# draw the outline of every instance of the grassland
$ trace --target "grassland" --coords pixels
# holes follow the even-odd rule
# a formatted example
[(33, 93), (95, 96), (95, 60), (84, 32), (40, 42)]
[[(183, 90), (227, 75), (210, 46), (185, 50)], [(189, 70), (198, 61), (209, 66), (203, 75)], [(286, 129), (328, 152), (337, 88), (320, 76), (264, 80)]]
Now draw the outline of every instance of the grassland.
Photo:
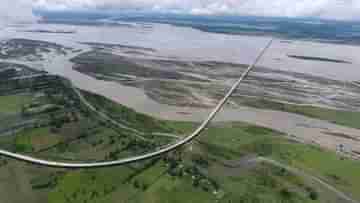
[(330, 109), (313, 106), (299, 105), (283, 103), (263, 99), (259, 98), (248, 98), (243, 97), (239, 98), (236, 98), (236, 101), (243, 105), (256, 108), (265, 109), (288, 112), (303, 115), (309, 117), (327, 121), (337, 124), (354, 128), (360, 129), (360, 123), (358, 122), (360, 119), (360, 112)]
[(0, 96), (0, 115), (3, 114), (14, 114), (21, 112), (22, 106), (30, 101), (32, 97), (28, 95), (24, 94), (22, 95), (14, 95), (4, 96)]
[[(208, 129), (198, 141), (194, 143), (191, 151), (187, 147), (178, 152), (153, 161), (140, 167), (136, 166), (128, 166), (112, 168), (69, 172), (60, 180), (49, 195), (49, 202), (184, 202), (314, 202), (336, 202), (340, 200), (334, 194), (311, 180), (293, 174), (281, 168), (267, 164), (253, 164), (242, 161), (249, 155), (258, 156), (265, 156), (304, 170), (308, 173), (317, 176), (359, 199), (358, 192), (358, 177), (356, 172), (360, 167), (358, 162), (339, 158), (334, 153), (317, 148), (289, 141), (280, 136), (278, 132), (242, 123), (223, 123), (214, 125)], [(191, 127), (192, 123), (173, 123), (175, 130), (181, 131)], [(338, 167), (342, 164), (347, 167)]]
[(298, 143), (287, 140), (280, 135), (280, 133), (271, 130), (240, 123), (233, 123), (231, 124), (225, 124), (214, 127), (206, 132), (201, 139), (201, 146), (219, 155), (219, 151), (227, 151), (227, 153), (222, 153), (221, 156), (228, 160), (234, 159), (234, 157), (249, 154), (256, 154), (260, 156), (269, 157), (291, 166), (301, 169), (320, 178), (342, 190), (354, 196), (354, 198), (360, 199), (359, 191), (360, 185), (360, 180), (358, 174), (360, 167), (360, 162), (340, 157), (334, 152), (325, 150), (315, 146), (311, 146)]
[(20, 132), (16, 137), (15, 141), (15, 145), (16, 151), (21, 152), (37, 152), (41, 150), (55, 145), (59, 143), (61, 139), (60, 135), (53, 134), (50, 129), (51, 128), (36, 128)]
[(147, 133), (156, 132), (171, 132), (172, 128), (169, 128), (168, 123), (151, 117), (143, 114), (138, 113), (132, 109), (124, 108), (124, 106), (118, 105), (103, 97), (85, 92), (83, 92), (84, 95), (90, 103), (94, 105), (99, 110), (109, 114), (112, 118), (121, 122), (125, 122), (128, 126), (142, 131), (143, 132), (149, 132)]

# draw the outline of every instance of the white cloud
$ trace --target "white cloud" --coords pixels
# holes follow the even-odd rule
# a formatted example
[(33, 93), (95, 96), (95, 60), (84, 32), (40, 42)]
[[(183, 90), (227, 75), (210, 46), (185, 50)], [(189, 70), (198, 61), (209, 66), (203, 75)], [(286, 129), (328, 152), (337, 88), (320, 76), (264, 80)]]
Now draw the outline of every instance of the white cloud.
[(33, 3), (35, 3), (31, 0), (1, 0), (0, 9), (0, 24), (3, 24), (11, 22), (25, 22), (32, 21), (36, 18), (33, 14), (32, 11)]
[(71, 10), (92, 9), (103, 10), (110, 9), (114, 10), (121, 9), (141, 9), (153, 11), (167, 11), (197, 14), (226, 14), (249, 15), (272, 16), (300, 17), (307, 16), (311, 16), (327, 18), (340, 19), (360, 20), (360, 0), (1, 0), (0, 9), (0, 23), (6, 21), (24, 21), (33, 20), (32, 8), (52, 10)]
[(109, 8), (113, 9), (130, 8), (160, 11), (173, 11), (196, 14), (229, 14), (250, 15), (273, 16), (299, 17), (304, 16), (315, 16), (328, 18), (345, 19), (360, 19), (360, 0), (35, 0), (35, 7), (52, 10), (64, 10), (71, 9), (75, 10), (80, 9), (104, 9)]
[(32, 10), (32, 9), (34, 5), (32, 0), (1, 0), (0, 7), (0, 30), (10, 24), (17, 23), (30, 23), (34, 22), (39, 18), (35, 16), (34, 17)]

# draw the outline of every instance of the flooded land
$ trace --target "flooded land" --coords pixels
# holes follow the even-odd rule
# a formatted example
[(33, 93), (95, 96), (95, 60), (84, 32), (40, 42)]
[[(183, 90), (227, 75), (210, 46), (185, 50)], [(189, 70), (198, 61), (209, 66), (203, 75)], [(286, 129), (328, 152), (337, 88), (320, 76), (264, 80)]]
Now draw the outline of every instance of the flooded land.
[[(14, 27), (9, 27), (0, 37), (3, 45), (1, 62), (22, 65), (66, 77), (72, 81), (78, 88), (99, 94), (142, 113), (166, 120), (201, 121), (252, 61), (269, 39), (265, 37), (234, 36), (206, 33), (188, 28), (156, 24), (145, 26), (135, 24), (134, 26), (113, 26), (98, 28), (85, 25), (46, 25), (46, 30), (72, 30), (72, 33), (25, 32)], [(340, 143), (344, 143), (354, 151), (360, 151), (357, 137), (360, 125), (353, 120), (360, 117), (358, 112), (360, 105), (360, 89), (355, 81), (359, 81), (359, 60), (354, 54), (359, 47), (354, 46), (294, 41), (287, 43), (276, 39), (274, 43), (254, 70), (233, 96), (227, 107), (217, 116), (216, 121), (243, 121), (278, 130), (286, 133), (292, 138), (334, 149)], [(42, 30), (45, 25), (29, 25), (28, 30)], [(22, 50), (15, 55), (12, 50)], [(347, 136), (337, 136), (340, 132)], [(333, 49), (342, 50), (333, 53)]]

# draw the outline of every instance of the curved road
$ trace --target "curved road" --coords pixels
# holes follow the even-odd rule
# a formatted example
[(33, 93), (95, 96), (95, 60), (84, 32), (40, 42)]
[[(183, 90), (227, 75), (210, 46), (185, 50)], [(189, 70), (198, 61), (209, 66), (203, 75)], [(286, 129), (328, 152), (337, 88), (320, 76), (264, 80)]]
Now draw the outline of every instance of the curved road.
[(11, 152), (4, 150), (0, 150), (0, 155), (34, 164), (50, 167), (63, 168), (90, 168), (105, 167), (121, 165), (148, 159), (156, 157), (174, 150), (190, 142), (201, 134), (201, 132), (205, 130), (208, 125), (227, 102), (229, 98), (235, 91), (240, 84), (248, 75), (264, 54), (271, 45), (274, 39), (271, 39), (265, 47), (259, 54), (256, 58), (254, 62), (246, 69), (224, 97), (219, 102), (209, 115), (191, 135), (176, 143), (172, 145), (166, 147), (157, 151), (138, 156), (112, 161), (101, 162), (89, 163), (67, 163), (63, 162), (49, 161), (41, 159), (34, 158), (29, 156)]

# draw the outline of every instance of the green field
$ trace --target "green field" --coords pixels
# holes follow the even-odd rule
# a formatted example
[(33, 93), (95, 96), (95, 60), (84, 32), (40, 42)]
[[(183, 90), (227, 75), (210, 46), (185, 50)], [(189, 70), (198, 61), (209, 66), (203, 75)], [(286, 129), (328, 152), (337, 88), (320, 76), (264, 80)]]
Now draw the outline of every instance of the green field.
[(12, 95), (8, 96), (0, 96), (0, 115), (3, 114), (12, 114), (21, 112), (22, 105), (23, 105), (27, 103), (31, 100), (32, 97), (28, 95)]
[(319, 177), (327, 182), (343, 191), (353, 195), (355, 198), (360, 199), (360, 176), (357, 174), (360, 169), (360, 162), (344, 158), (339, 157), (335, 152), (324, 150), (316, 146), (311, 146), (290, 141), (282, 137), (280, 133), (271, 130), (239, 123), (227, 123), (211, 129), (200, 139), (204, 143), (200, 145), (208, 149), (213, 150), (217, 153), (220, 151), (227, 152), (220, 154), (226, 159), (234, 159), (234, 156), (248, 154), (255, 154), (274, 159), (286, 164), (303, 170), (307, 173)]
[[(359, 162), (338, 158), (334, 153), (298, 143), (288, 141), (272, 130), (257, 127), (242, 123), (219, 123), (208, 129), (194, 146), (193, 150), (189, 151), (188, 147), (184, 148), (180, 159), (174, 154), (170, 155), (176, 162), (163, 159), (156, 160), (150, 165), (139, 169), (128, 166), (104, 169), (74, 171), (62, 178), (50, 195), (50, 202), (180, 202), (211, 202), (215, 201), (224, 202), (337, 202), (336, 196), (321, 185), (303, 177), (295, 175), (280, 168), (268, 164), (242, 165), (230, 167), (229, 163), (238, 162), (250, 154), (262, 156), (271, 158), (303, 170), (322, 179), (358, 199), (359, 178), (356, 173), (360, 168)], [(180, 126), (178, 130), (190, 123), (173, 123), (172, 126)], [(205, 163), (199, 163), (200, 158)], [(212, 180), (216, 183), (214, 187)]]
[[(359, 178), (357, 172), (360, 168), (360, 162), (339, 158), (333, 152), (325, 151), (315, 147), (288, 141), (277, 132), (271, 130), (242, 123), (218, 123), (209, 128), (193, 146), (193, 150), (189, 151), (188, 147), (182, 149), (182, 155), (179, 160), (175, 154), (168, 155), (175, 161), (175, 166), (171, 166), (174, 161), (164, 160), (167, 156), (150, 164), (133, 165), (110, 168), (55, 172), (56, 170), (40, 178), (36, 178), (29, 186), (32, 193), (40, 193), (45, 190), (49, 191), (48, 202), (177, 202), (210, 202), (214, 201), (227, 202), (335, 202), (336, 196), (319, 185), (300, 176), (296, 176), (281, 169), (267, 164), (258, 164), (251, 166), (240, 166), (230, 167), (224, 163), (238, 162), (249, 154), (269, 157), (297, 168), (303, 169), (308, 173), (320, 177), (327, 182), (358, 199)], [(190, 123), (171, 123), (170, 125), (177, 131), (187, 131), (195, 125)], [(217, 188), (209, 184), (209, 180), (216, 182)], [(13, 165), (22, 165), (22, 163), (8, 161)], [(310, 194), (314, 194), (315, 200), (310, 199)], [(199, 163), (200, 158), (208, 164)], [(189, 171), (197, 167), (198, 172)], [(8, 168), (9, 164), (0, 168)], [(36, 173), (36, 168), (30, 170)], [(15, 173), (9, 176), (19, 175)]]
[[(147, 202), (153, 203), (194, 202), (247, 202), (294, 203), (311, 202), (334, 203), (340, 201), (334, 192), (330, 191), (322, 185), (304, 176), (292, 173), (283, 168), (268, 163), (256, 161), (258, 157), (267, 157), (321, 179), (360, 201), (360, 175), (360, 162), (339, 157), (333, 152), (287, 140), (280, 132), (240, 122), (228, 123), (214, 123), (196, 140), (192, 143), (166, 155), (161, 156), (155, 159), (118, 167), (81, 170), (52, 169), (28, 164), (0, 157), (0, 201), (19, 203), (25, 202), (32, 203), (44, 202), (57, 203), (99, 203), (122, 202), (136, 203)], [(0, 147), (52, 160), (85, 161), (113, 160), (141, 154), (153, 150), (157, 147), (172, 141), (150, 134), (154, 132), (164, 132), (179, 135), (187, 135), (199, 124), (188, 122), (175, 122), (158, 120), (112, 102), (100, 96), (83, 92), (86, 99), (100, 111), (105, 113), (124, 125), (142, 132), (149, 141), (140, 140), (134, 136), (134, 132), (114, 126), (102, 119), (79, 102), (71, 89), (58, 85), (54, 88), (48, 88), (42, 98), (31, 96), (24, 107), (41, 109), (42, 105), (52, 104), (60, 107), (31, 114), (22, 115), (18, 110), (24, 106), (23, 102), (13, 103), (11, 109), (7, 113), (26, 118), (36, 118), (36, 125), (22, 129), (10, 136), (0, 136)]]

